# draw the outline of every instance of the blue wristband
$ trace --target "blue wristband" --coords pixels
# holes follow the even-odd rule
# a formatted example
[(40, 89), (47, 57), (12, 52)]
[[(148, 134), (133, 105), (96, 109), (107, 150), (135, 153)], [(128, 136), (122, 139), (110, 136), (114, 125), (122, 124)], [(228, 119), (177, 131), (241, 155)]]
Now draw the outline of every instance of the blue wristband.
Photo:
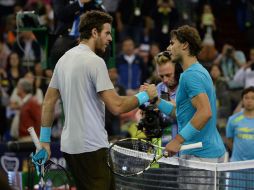
[(180, 135), (186, 140), (184, 141), (189, 141), (193, 139), (193, 137), (194, 137), (200, 133), (200, 131), (195, 128), (191, 123), (192, 122), (188, 122), (186, 126), (185, 124), (185, 127), (179, 132), (179, 136)]
[(51, 136), (51, 127), (41, 127), (40, 134), (40, 142), (44, 142), (48, 143), (52, 140), (50, 138)]
[(139, 105), (143, 105), (145, 102), (149, 101), (149, 97), (147, 92), (145, 91), (144, 91), (137, 93), (135, 96), (137, 97), (139, 104)]
[(160, 99), (160, 102), (157, 107), (158, 107), (159, 110), (163, 113), (167, 115), (168, 115), (173, 111), (174, 107), (174, 105), (169, 102), (166, 101), (162, 99)]

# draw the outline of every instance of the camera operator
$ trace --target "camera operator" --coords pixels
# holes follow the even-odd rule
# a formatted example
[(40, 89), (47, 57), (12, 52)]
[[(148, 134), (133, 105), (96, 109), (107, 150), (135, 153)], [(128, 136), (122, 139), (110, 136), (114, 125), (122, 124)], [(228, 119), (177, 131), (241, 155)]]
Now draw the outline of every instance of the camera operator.
[(234, 81), (238, 83), (246, 88), (254, 85), (254, 47), (250, 49), (249, 56), (250, 60), (237, 71), (234, 77)]
[[(174, 63), (171, 61), (170, 52), (166, 51), (165, 51), (156, 55), (154, 59), (155, 59), (157, 73), (161, 81), (157, 86), (158, 95), (163, 99), (167, 100), (168, 101), (172, 100), (175, 101), (176, 96), (176, 92), (180, 76), (180, 75), (183, 71), (179, 63)], [(177, 123), (175, 118), (167, 116), (166, 115), (168, 121), (169, 120), (172, 125), (171, 126), (171, 137), (173, 137), (174, 138), (177, 133)], [(170, 139), (165, 139), (166, 144)]]
[(242, 51), (236, 50), (235, 49), (232, 45), (228, 44), (224, 44), (223, 49), (222, 47), (222, 52), (217, 58), (214, 62), (214, 64), (219, 65), (221, 66), (223, 73), (223, 75), (227, 81), (230, 89), (235, 89), (239, 88), (238, 84), (236, 83), (234, 83), (233, 79), (235, 74), (239, 69), (242, 66), (246, 63), (246, 59), (244, 54)]
[[(161, 81), (157, 86), (158, 96), (166, 101), (170, 101), (174, 103), (176, 96), (176, 92), (180, 76), (183, 71), (179, 63), (174, 63), (171, 61), (170, 52), (164, 51), (156, 55), (154, 59), (156, 66), (157, 73)], [(144, 126), (150, 135), (154, 132), (156, 135), (160, 134), (161, 130), (163, 130), (162, 141), (162, 145), (166, 145), (170, 140), (176, 136), (177, 132), (177, 124), (175, 116), (168, 116), (164, 114), (152, 110), (153, 106), (150, 105), (143, 109), (143, 117), (138, 125)], [(151, 128), (156, 125), (157, 129), (150, 129), (150, 132), (147, 128)], [(143, 85), (140, 89), (142, 90)], [(171, 130), (171, 135), (170, 133)]]
[(96, 0), (54, 0), (52, 1), (53, 5), (55, 22), (55, 27), (53, 37), (54, 35), (56, 39), (54, 43), (50, 52), (50, 63), (51, 67), (54, 67), (58, 60), (65, 52), (78, 44), (79, 36), (78, 28), (80, 15), (90, 10), (102, 10), (101, 6), (99, 4), (98, 5)]

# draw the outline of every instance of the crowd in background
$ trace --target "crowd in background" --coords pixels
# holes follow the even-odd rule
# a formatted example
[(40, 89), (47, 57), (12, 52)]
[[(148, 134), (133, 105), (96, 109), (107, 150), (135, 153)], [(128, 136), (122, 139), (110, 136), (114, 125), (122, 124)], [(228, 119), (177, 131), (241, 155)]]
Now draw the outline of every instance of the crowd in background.
[[(254, 29), (254, 0), (222, 1), (218, 0), (144, 0), (103, 0), (102, 2), (105, 8), (114, 18), (115, 41), (114, 41), (116, 57), (114, 66), (109, 67), (109, 75), (116, 89), (120, 95), (134, 95), (138, 90), (139, 86), (145, 82), (157, 84), (160, 80), (157, 75), (154, 58), (159, 52), (164, 51), (169, 44), (169, 32), (173, 29), (184, 24), (195, 26), (199, 31), (203, 40), (203, 48), (199, 56), (200, 63), (210, 72), (217, 95), (218, 127), (223, 136), (225, 132), (225, 127), (229, 116), (241, 109), (241, 93), (244, 88), (254, 85), (254, 37), (253, 33)], [(25, 125), (40, 126), (40, 110), (46, 90), (54, 69), (41, 64), (44, 60), (44, 50), (32, 31), (16, 32), (16, 14), (20, 11), (35, 11), (39, 16), (40, 23), (47, 27), (48, 35), (55, 34), (56, 21), (53, 0), (0, 0), (0, 129), (0, 141), (19, 140), (24, 140), (26, 135), (20, 128)], [(138, 120), (138, 109), (129, 113), (116, 116), (106, 112), (106, 128), (110, 136), (130, 136), (130, 129)], [(230, 36), (231, 31), (223, 31), (229, 36), (225, 40), (220, 36), (222, 32), (218, 25), (221, 20), (222, 11), (233, 5), (236, 5), (234, 11), (235, 20), (238, 31), (246, 33), (244, 47), (239, 47)], [(52, 135), (57, 141), (60, 137), (63, 121), (61, 101), (60, 99), (55, 112), (55, 120)]]

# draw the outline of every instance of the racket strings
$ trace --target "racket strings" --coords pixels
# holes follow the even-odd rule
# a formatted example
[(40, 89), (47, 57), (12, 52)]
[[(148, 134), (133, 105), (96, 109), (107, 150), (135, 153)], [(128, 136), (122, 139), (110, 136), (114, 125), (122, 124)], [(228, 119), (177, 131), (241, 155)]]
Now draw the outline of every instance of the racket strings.
[(45, 165), (44, 170), (43, 180), (44, 180), (46, 186), (49, 185), (50, 185), (53, 187), (60, 187), (67, 190), (68, 189), (70, 188), (71, 184), (71, 180), (70, 176), (66, 170), (64, 168), (57, 164), (49, 160)]
[(138, 140), (133, 140), (127, 139), (129, 140), (119, 141), (112, 146), (111, 147), (109, 151), (109, 160), (110, 158), (109, 164), (114, 173), (125, 176), (138, 174), (146, 169), (154, 159), (156, 154), (156, 149), (150, 144), (144, 141)]

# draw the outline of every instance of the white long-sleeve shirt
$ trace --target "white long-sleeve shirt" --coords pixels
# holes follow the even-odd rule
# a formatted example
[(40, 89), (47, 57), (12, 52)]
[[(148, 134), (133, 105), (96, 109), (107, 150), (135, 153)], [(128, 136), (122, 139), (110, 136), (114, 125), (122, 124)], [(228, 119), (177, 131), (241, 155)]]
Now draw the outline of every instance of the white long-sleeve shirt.
[(247, 69), (242, 68), (238, 70), (235, 75), (233, 80), (239, 84), (240, 84), (246, 88), (250, 86), (254, 86), (254, 70), (251, 70), (251, 68), (247, 68)]

